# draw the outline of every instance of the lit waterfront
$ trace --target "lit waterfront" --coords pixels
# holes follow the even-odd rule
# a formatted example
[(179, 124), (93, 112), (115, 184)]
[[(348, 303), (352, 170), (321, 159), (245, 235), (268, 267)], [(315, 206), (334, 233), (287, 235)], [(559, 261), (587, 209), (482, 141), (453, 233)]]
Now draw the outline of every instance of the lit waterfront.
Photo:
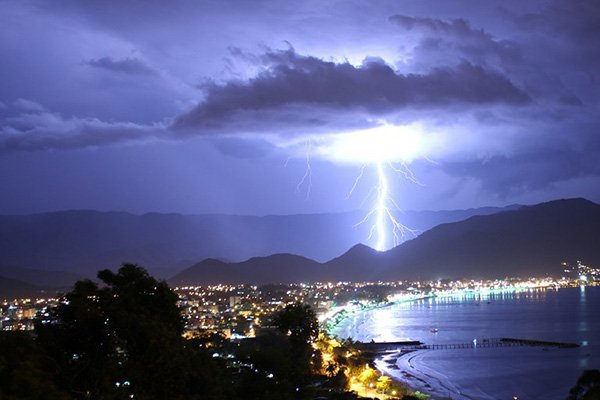
[[(376, 362), (378, 370), (418, 390), (426, 391), (440, 398), (466, 399), (535, 398), (564, 398), (575, 380), (584, 370), (598, 368), (600, 364), (600, 321), (597, 310), (600, 305), (600, 287), (581, 286), (561, 289), (538, 288), (506, 292), (468, 293), (453, 296), (432, 298), (365, 311), (345, 320), (335, 331), (341, 336), (364, 342), (377, 341), (417, 341), (436, 346), (442, 350), (423, 350), (383, 354)], [(490, 348), (479, 345), (491, 338), (516, 338), (578, 344), (577, 348), (562, 348), (550, 346), (531, 346)], [(444, 344), (472, 342), (476, 338), (478, 346), (444, 350)]]
[[(223, 333), (227, 337), (241, 338), (254, 336), (261, 326), (269, 323), (269, 316), (289, 304), (300, 302), (311, 305), (316, 312), (320, 321), (329, 333), (334, 333), (335, 326), (345, 318), (367, 309), (430, 297), (444, 298), (479, 293), (522, 291), (537, 288), (559, 288), (600, 284), (600, 270), (580, 264), (573, 268), (565, 268), (565, 276), (558, 279), (550, 278), (508, 278), (500, 280), (466, 280), (367, 282), (333, 282), (259, 286), (243, 285), (218, 285), (178, 287), (174, 288), (179, 297), (179, 303), (186, 326), (186, 335), (192, 337), (206, 331)], [(59, 294), (41, 298), (5, 299), (0, 308), (1, 329), (6, 330), (32, 330), (36, 320), (51, 318), (47, 311), (61, 301)]]
[[(489, 336), (489, 329), (494, 329), (495, 334), (518, 336), (520, 331), (512, 332), (512, 324), (503, 322), (501, 331), (496, 329), (497, 323), (488, 319), (488, 328), (477, 325), (486, 318), (480, 317), (465, 318), (465, 325), (457, 327), (441, 318), (415, 324), (414, 315), (447, 306), (445, 317), (463, 315), (457, 305), (471, 304), (481, 312), (493, 311), (491, 301), (495, 305), (512, 299), (527, 298), (541, 300), (548, 293), (562, 292), (566, 288), (580, 287), (585, 294), (585, 287), (599, 285), (597, 270), (588, 268), (585, 276), (578, 270), (576, 275), (558, 279), (546, 278), (512, 279), (480, 281), (476, 280), (372, 282), (347, 282), (257, 286), (243, 285), (223, 285), (180, 287), (175, 289), (185, 325), (184, 337), (200, 339), (207, 346), (215, 346), (215, 338), (242, 340), (270, 334), (273, 315), (292, 303), (308, 303), (318, 314), (323, 333), (313, 345), (323, 356), (322, 373), (326, 375), (336, 374), (342, 371), (348, 380), (349, 389), (363, 396), (384, 398), (394, 398), (407, 389), (396, 382), (403, 382), (414, 389), (429, 392), (434, 390), (414, 383), (423, 381), (433, 387), (436, 382), (447, 389), (435, 389), (442, 395), (455, 392), (448, 388), (451, 384), (430, 373), (422, 373), (432, 356), (418, 351), (408, 360), (397, 355), (375, 360), (367, 353), (341, 339), (348, 338), (365, 342), (371, 341), (420, 340), (429, 344), (465, 341), (468, 337), (457, 333), (469, 331), (468, 341), (473, 336), (481, 340)], [(29, 330), (34, 328), (35, 322), (50, 322), (52, 318), (51, 308), (65, 301), (60, 297), (44, 299), (23, 299), (3, 302), (2, 309), (2, 330)], [(235, 354), (215, 352), (215, 356), (225, 357), (230, 368), (252, 368), (237, 359)], [(514, 354), (507, 350), (502, 354), (511, 354), (511, 359), (527, 353), (533, 358), (540, 356), (527, 349)], [(443, 367), (452, 361), (437, 358), (435, 363)], [(347, 366), (343, 371), (337, 361), (342, 357)], [(535, 315), (537, 308), (528, 310), (528, 315)], [(545, 337), (543, 332), (532, 337), (537, 339)], [(461, 382), (461, 377), (455, 377), (456, 382)], [(401, 370), (407, 375), (398, 375)]]

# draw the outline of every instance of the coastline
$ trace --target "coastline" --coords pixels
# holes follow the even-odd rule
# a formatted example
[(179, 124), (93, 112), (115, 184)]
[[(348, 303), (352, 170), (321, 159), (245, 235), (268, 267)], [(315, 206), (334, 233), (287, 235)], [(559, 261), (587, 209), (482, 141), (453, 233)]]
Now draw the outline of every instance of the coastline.
[(425, 394), (429, 396), (430, 400), (493, 400), (495, 399), (481, 392), (476, 395), (464, 393), (446, 377), (429, 368), (425, 367), (421, 362), (421, 358), (429, 350), (418, 350), (408, 352), (388, 354), (375, 360), (375, 365), (378, 370), (383, 373), (406, 386), (413, 391), (417, 391)]
[(427, 394), (431, 400), (439, 400), (451, 398), (455, 400), (472, 400), (468, 397), (462, 398), (457, 398), (456, 395), (460, 393), (454, 388), (448, 388), (443, 384), (433, 377), (426, 374), (416, 368), (413, 364), (413, 359), (426, 350), (418, 350), (401, 353), (396, 353), (390, 354), (377, 358), (374, 363), (377, 369), (381, 372), (406, 386), (412, 390)]
[[(379, 371), (414, 391), (418, 391), (427, 395), (433, 400), (439, 400), (450, 399), (457, 400), (494, 399), (483, 392), (472, 394), (463, 393), (449, 378), (436, 372), (423, 364), (421, 359), (428, 350), (417, 350), (405, 352), (397, 352), (378, 355), (373, 361), (375, 366)], [(335, 323), (329, 325), (327, 329), (328, 333), (337, 338), (341, 337), (356, 338), (359, 326), (345, 325), (352, 318), (379, 308), (389, 307), (400, 303), (411, 302), (431, 298), (445, 298), (459, 296), (468, 301), (475, 301), (478, 296), (494, 293), (516, 293), (539, 289), (543, 287), (510, 287), (510, 288), (475, 290), (463, 290), (416, 296), (374, 305), (367, 307), (355, 308), (350, 311), (346, 310), (342, 313), (335, 313), (336, 318)]]
[(389, 307), (403, 303), (416, 301), (430, 298), (439, 297), (435, 294), (422, 294), (418, 295), (412, 295), (397, 297), (396, 299), (382, 302), (364, 304), (359, 302), (339, 307), (330, 315), (326, 315), (323, 320), (322, 324), (327, 334), (340, 340), (339, 333), (335, 330), (340, 328), (340, 326), (343, 322), (351, 317), (355, 317), (362, 313), (369, 312), (377, 309)]
[(331, 336), (340, 339), (339, 334), (336, 330), (347, 319), (372, 310), (389, 307), (399, 304), (433, 298), (437, 298), (441, 299), (456, 296), (466, 297), (467, 296), (479, 296), (487, 294), (506, 293), (518, 293), (533, 290), (555, 288), (551, 285), (545, 286), (513, 286), (500, 288), (482, 289), (467, 289), (435, 292), (435, 293), (412, 295), (398, 295), (393, 300), (389, 300), (382, 302), (365, 304), (358, 302), (337, 307), (333, 311), (330, 315), (325, 315), (321, 322), (326, 332)]

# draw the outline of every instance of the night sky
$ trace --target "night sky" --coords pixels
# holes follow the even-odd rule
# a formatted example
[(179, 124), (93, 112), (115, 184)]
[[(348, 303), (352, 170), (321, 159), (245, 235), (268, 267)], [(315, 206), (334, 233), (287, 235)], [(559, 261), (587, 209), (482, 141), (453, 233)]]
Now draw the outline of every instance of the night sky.
[[(600, 1), (528, 1), (293, 1), (81, 0), (64, 1), (0, 0), (0, 214), (19, 214), (66, 209), (85, 209), (195, 213), (280, 214), (344, 211), (370, 207), (377, 162), (387, 167), (391, 192), (400, 209), (446, 209), (538, 202), (567, 197), (584, 197), (600, 203)], [(362, 170), (362, 177), (351, 196), (347, 196)], [(409, 167), (417, 183), (405, 178)]]

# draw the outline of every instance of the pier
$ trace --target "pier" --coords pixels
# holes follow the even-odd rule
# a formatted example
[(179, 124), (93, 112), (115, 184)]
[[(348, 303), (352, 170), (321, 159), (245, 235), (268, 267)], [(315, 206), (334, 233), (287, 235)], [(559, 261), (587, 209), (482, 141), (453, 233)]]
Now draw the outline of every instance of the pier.
[(357, 342), (356, 347), (361, 350), (378, 352), (395, 351), (424, 350), (440, 350), (463, 349), (486, 348), (513, 347), (519, 347), (526, 346), (530, 347), (561, 348), (577, 348), (580, 344), (564, 342), (557, 342), (537, 340), (513, 338), (495, 338), (487, 339), (479, 339), (475, 342), (440, 344), (426, 344), (419, 341), (378, 342)]

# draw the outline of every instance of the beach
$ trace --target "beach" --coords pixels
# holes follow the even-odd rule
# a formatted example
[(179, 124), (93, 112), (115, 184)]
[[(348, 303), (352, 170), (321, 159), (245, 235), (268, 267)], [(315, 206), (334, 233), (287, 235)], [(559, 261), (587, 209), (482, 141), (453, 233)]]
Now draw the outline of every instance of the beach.
[(427, 350), (419, 350), (402, 353), (389, 354), (376, 360), (375, 364), (378, 370), (409, 387), (414, 391), (418, 391), (430, 395), (433, 400), (446, 398), (450, 397), (454, 399), (464, 399), (456, 396), (460, 394), (459, 390), (449, 383), (439, 379), (433, 374), (428, 374), (414, 366), (414, 361), (420, 354)]
[[(428, 344), (468, 343), (474, 338), (511, 337), (579, 343), (581, 347), (574, 349), (564, 349), (543, 347), (485, 348), (445, 350), (420, 350), (401, 354), (397, 353), (385, 354), (374, 361), (379, 370), (413, 389), (429, 394), (435, 399), (511, 399), (514, 395), (521, 399), (564, 399), (582, 371), (586, 369), (600, 367), (600, 319), (595, 311), (600, 304), (600, 288), (575, 289), (555, 291), (540, 290), (509, 293), (419, 300), (355, 314), (340, 322), (336, 328), (336, 335), (366, 342), (377, 341), (418, 340)], [(439, 327), (439, 332), (432, 333), (433, 326)]]

